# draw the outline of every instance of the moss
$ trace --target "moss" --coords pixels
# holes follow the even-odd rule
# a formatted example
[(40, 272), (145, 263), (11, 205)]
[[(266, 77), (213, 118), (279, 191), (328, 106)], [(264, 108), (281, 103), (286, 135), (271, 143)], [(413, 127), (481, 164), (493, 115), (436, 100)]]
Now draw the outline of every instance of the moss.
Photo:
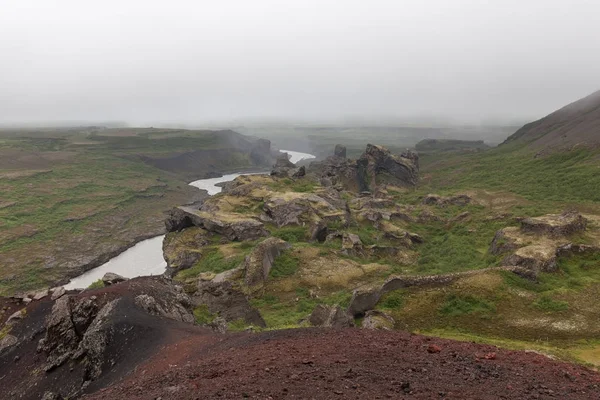
[(477, 314), (488, 315), (494, 313), (497, 307), (489, 302), (469, 294), (465, 295), (451, 294), (446, 299), (439, 310), (441, 315), (453, 317), (471, 314)]
[(205, 325), (211, 323), (215, 318), (217, 316), (209, 312), (208, 307), (205, 305), (200, 305), (193, 310), (193, 314), (195, 318), (196, 323), (200, 325)]
[(275, 228), (271, 229), (271, 235), (291, 243), (294, 243), (306, 240), (307, 238), (307, 228), (300, 226), (288, 226), (280, 228)]
[(242, 319), (237, 319), (237, 320), (229, 322), (228, 325), (228, 329), (231, 331), (236, 332), (243, 331), (249, 327), (251, 325), (249, 325)]
[(288, 252), (285, 252), (274, 260), (273, 265), (270, 272), (270, 276), (274, 278), (278, 278), (290, 276), (296, 273), (298, 269), (299, 264), (299, 260), (295, 258)]
[(103, 279), (98, 279), (88, 286), (88, 289), (97, 289), (102, 288), (105, 286), (103, 281), (101, 280)]
[(190, 278), (195, 278), (201, 273), (206, 272), (219, 273), (233, 269), (240, 265), (244, 258), (243, 254), (228, 256), (230, 257), (225, 257), (221, 251), (217, 248), (207, 249), (207, 251), (203, 257), (195, 264), (190, 268), (179, 272), (176, 276), (177, 280), (183, 281)]
[(543, 295), (531, 305), (537, 309), (547, 312), (554, 312), (565, 311), (569, 309), (569, 304), (565, 301), (558, 301), (553, 299), (547, 295)]

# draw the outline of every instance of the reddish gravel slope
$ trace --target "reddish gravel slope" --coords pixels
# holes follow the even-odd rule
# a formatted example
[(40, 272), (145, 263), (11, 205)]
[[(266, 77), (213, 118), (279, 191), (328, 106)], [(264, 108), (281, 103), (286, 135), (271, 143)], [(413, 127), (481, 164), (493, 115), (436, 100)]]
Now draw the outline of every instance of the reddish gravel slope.
[(191, 336), (162, 348), (157, 355), (140, 365), (134, 373), (118, 384), (85, 397), (89, 399), (236, 399), (245, 398), (268, 399), (293, 398), (300, 399), (366, 399), (389, 398), (434, 399), (600, 399), (600, 375), (583, 367), (554, 361), (539, 354), (501, 350), (494, 347), (425, 337), (401, 332), (377, 332), (355, 329), (341, 330), (304, 329), (254, 334), (223, 335), (216, 343), (202, 335)]

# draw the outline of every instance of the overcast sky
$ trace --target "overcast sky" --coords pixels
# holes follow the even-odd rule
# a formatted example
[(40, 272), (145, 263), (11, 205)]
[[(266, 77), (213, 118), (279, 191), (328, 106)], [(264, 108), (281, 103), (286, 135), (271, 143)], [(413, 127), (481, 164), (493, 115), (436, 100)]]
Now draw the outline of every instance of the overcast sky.
[(161, 121), (199, 122), (262, 117), (319, 120), (354, 117), (446, 116), (473, 121), (494, 117), (527, 118), (540, 117), (565, 104), (600, 89), (600, 0), (287, 0), (0, 0), (0, 122), (76, 120), (119, 120), (139, 124)]

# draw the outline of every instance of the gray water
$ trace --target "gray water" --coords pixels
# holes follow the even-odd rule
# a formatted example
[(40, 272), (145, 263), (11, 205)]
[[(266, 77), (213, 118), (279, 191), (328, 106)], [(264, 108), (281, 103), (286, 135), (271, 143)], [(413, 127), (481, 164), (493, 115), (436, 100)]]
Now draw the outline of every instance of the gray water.
[[(68, 290), (85, 288), (97, 280), (102, 278), (105, 273), (112, 272), (128, 278), (132, 278), (142, 276), (161, 275), (166, 270), (166, 263), (163, 257), (162, 248), (163, 235), (152, 238), (142, 241), (100, 266), (84, 273), (77, 277), (72, 279), (64, 288)], [(190, 185), (206, 190), (210, 196), (221, 192), (221, 187), (215, 185), (219, 183), (231, 181), (244, 173), (235, 173), (233, 174), (228, 174), (218, 178), (203, 179), (191, 182)], [(310, 154), (286, 150), (281, 151), (290, 154), (290, 162), (296, 163), (302, 160), (315, 158), (315, 156)]]

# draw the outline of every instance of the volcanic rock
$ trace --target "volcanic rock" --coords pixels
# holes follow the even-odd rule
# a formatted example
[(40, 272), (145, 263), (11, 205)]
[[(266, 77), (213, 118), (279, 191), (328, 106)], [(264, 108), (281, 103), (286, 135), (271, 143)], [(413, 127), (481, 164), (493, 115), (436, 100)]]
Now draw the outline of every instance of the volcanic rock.
[(262, 286), (268, 277), (274, 261), (281, 253), (283, 251), (291, 247), (287, 242), (275, 237), (270, 237), (257, 245), (246, 257), (243, 264), (243, 268), (245, 272), (245, 284), (250, 288), (254, 289)]
[(584, 231), (587, 225), (587, 220), (580, 214), (573, 211), (560, 214), (551, 214), (538, 217), (527, 218), (521, 221), (521, 230), (526, 233), (532, 233), (557, 237), (565, 236)]
[(312, 326), (332, 328), (339, 328), (354, 327), (354, 322), (352, 316), (345, 310), (339, 306), (330, 306), (319, 304), (314, 309), (309, 318), (309, 321)]
[(126, 281), (129, 279), (115, 273), (109, 272), (102, 277), (102, 281), (106, 287), (110, 285), (115, 284)]
[(391, 330), (394, 328), (395, 320), (389, 315), (381, 311), (375, 310), (370, 310), (365, 313), (365, 316), (362, 322), (362, 327), (366, 329), (374, 329)]

